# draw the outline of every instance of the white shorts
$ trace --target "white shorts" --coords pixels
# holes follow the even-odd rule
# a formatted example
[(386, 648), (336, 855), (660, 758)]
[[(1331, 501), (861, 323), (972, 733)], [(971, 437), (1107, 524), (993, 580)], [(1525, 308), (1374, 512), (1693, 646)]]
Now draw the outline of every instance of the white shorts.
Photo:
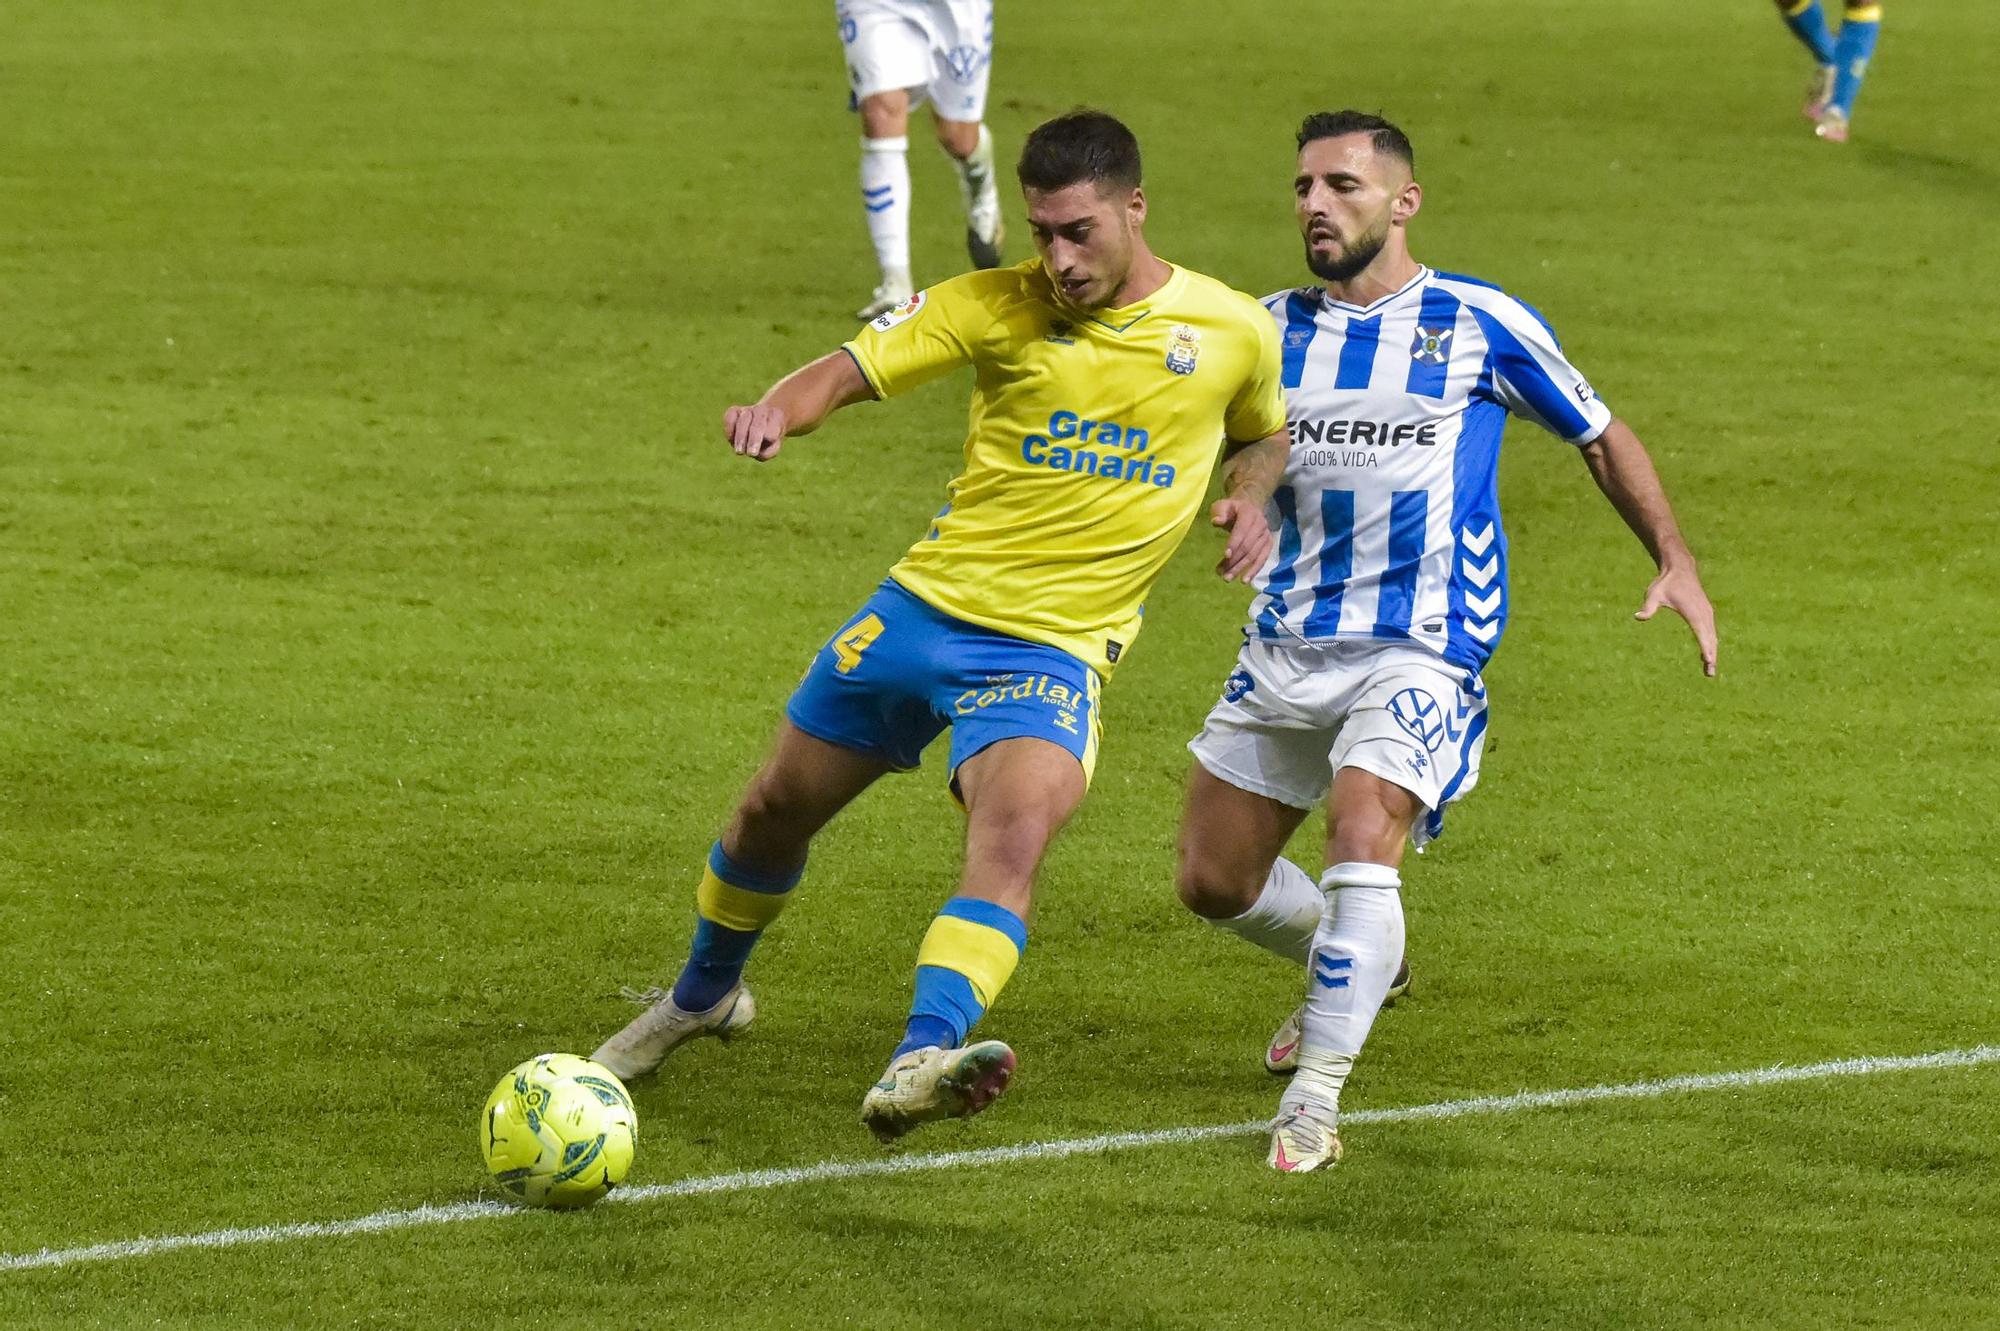
[(983, 120), (991, 64), (993, 0), (837, 0), (837, 13), (852, 90), (857, 100), (896, 89), (910, 90), (913, 107), (929, 99), (940, 118), (973, 123)]
[(1325, 798), (1337, 769), (1356, 767), (1412, 792), (1430, 812), (1412, 831), (1418, 847), (1441, 833), (1443, 808), (1476, 785), (1487, 720), (1485, 689), (1479, 677), (1413, 645), (1347, 639), (1317, 644), (1271, 642), (1248, 639), (1202, 731), (1188, 746), (1202, 766), (1223, 781), (1295, 808), (1311, 809)]

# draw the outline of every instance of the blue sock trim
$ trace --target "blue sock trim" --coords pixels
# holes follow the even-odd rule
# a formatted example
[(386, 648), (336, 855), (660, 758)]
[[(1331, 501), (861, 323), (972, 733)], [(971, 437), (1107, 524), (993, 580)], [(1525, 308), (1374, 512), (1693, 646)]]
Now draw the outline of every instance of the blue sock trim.
[(1027, 928), (1022, 918), (997, 903), (971, 897), (955, 897), (946, 902), (938, 914), (962, 919), (991, 928), (1004, 934), (1013, 942), (1017, 950), (1024, 953), (1027, 939)]
[(904, 1039), (894, 1052), (898, 1056), (911, 1049), (934, 1045), (944, 1048), (957, 1048), (984, 1013), (968, 978), (959, 972), (943, 967), (926, 965), (917, 967), (911, 1010)]
[(725, 883), (749, 891), (770, 894), (784, 894), (796, 887), (804, 872), (804, 866), (787, 874), (772, 875), (748, 868), (731, 859), (718, 840), (712, 845), (708, 860), (709, 869)]
[(1837, 69), (1836, 82), (1831, 102), (1850, 115), (1865, 74), (1867, 61), (1872, 57), (1879, 32), (1879, 22), (1850, 20), (1843, 23), (1835, 50), (1834, 63)]
[(739, 982), (745, 963), (762, 933), (736, 930), (706, 919), (699, 919), (687, 961), (673, 987), (672, 996), (676, 1004), (687, 1011), (704, 1011), (711, 1008)]
[(963, 1036), (955, 1032), (949, 1023), (942, 1018), (930, 1016), (919, 1016), (909, 1019), (904, 1038), (892, 1054), (892, 1059), (912, 1050), (933, 1046), (943, 1049), (959, 1047)]
[(1834, 64), (1834, 37), (1822, 8), (1817, 1), (1799, 14), (1784, 15), (1785, 22), (1808, 48), (1821, 66)]

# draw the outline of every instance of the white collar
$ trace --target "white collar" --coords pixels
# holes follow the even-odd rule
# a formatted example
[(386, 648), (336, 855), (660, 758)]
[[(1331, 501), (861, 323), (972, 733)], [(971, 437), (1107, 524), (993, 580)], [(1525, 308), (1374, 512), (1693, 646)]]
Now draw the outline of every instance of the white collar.
[(1321, 303), (1324, 307), (1352, 314), (1366, 315), (1379, 310), (1401, 298), (1419, 287), (1435, 274), (1426, 266), (1419, 265), (1417, 274), (1407, 283), (1397, 290), (1378, 299), (1365, 307), (1355, 305), (1334, 299), (1322, 289)]

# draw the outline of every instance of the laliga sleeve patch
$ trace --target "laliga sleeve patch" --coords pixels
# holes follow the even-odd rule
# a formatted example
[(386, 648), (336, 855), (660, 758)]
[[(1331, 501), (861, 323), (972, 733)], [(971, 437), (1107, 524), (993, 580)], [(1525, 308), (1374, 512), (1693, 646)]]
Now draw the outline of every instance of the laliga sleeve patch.
[(875, 330), (886, 332), (907, 321), (920, 311), (926, 301), (926, 292), (919, 291), (874, 319), (871, 325)]

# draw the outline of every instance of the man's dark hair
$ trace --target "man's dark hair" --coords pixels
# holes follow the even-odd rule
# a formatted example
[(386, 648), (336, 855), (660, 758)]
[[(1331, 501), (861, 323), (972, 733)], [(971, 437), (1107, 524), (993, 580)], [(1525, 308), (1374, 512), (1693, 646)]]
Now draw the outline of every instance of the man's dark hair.
[(1414, 151), (1409, 139), (1399, 127), (1379, 116), (1350, 109), (1315, 113), (1304, 120), (1297, 134), (1297, 145), (1300, 150), (1313, 140), (1363, 133), (1369, 134), (1375, 152), (1400, 158), (1414, 175)]
[(1108, 114), (1097, 110), (1080, 109), (1042, 123), (1027, 136), (1016, 169), (1021, 186), (1044, 192), (1058, 190), (1083, 181), (1091, 181), (1101, 188), (1134, 189), (1141, 183), (1141, 156), (1136, 138), (1122, 122)]

